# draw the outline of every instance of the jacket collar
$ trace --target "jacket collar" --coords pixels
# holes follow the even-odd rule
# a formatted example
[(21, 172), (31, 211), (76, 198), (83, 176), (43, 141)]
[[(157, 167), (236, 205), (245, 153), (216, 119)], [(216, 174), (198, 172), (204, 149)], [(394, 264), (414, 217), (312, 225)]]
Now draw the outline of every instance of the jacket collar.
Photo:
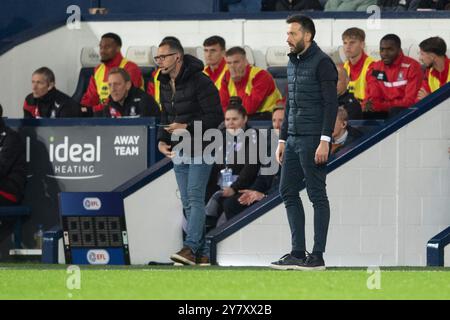
[(316, 54), (319, 49), (319, 48), (316, 42), (314, 41), (313, 40), (309, 48), (304, 52), (300, 54), (292, 53), (291, 53), (288, 55), (291, 61), (295, 63), (297, 63), (300, 61), (305, 60)]
[(115, 55), (114, 58), (106, 62), (104, 62), (104, 65), (109, 68), (116, 67), (118, 67), (122, 61), (123, 59), (123, 57), (121, 53), (120, 52)]

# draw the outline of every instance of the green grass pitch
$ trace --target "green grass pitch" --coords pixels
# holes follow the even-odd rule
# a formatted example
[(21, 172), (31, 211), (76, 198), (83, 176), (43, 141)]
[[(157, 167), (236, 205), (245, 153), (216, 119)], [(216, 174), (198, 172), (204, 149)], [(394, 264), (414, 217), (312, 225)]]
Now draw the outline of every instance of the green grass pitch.
[(31, 264), (0, 264), (0, 299), (163, 299), (185, 300), (248, 299), (293, 299), (297, 300), (310, 299), (450, 299), (450, 268), (381, 268), (380, 277), (380, 288), (369, 290), (366, 284), (371, 276), (365, 268), (329, 268), (326, 272), (278, 271), (267, 268), (245, 267), (177, 267), (168, 266), (148, 267), (124, 266), (116, 267), (80, 266), (80, 289), (69, 289), (67, 285), (71, 278), (66, 266)]

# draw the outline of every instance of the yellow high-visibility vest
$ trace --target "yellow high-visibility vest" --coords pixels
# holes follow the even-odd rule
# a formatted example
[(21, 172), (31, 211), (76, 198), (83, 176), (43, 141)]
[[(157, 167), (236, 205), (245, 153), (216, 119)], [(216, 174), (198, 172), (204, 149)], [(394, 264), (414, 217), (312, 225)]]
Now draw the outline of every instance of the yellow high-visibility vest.
[[(257, 111), (258, 113), (267, 112), (272, 112), (278, 100), (282, 99), (282, 95), (274, 83), (276, 89), (267, 97), (265, 99), (260, 106)], [(257, 74), (262, 71), (262, 69), (254, 66), (252, 66), (250, 72), (245, 91), (246, 94), (249, 95), (251, 94), (253, 87), (252, 83)], [(229, 82), (228, 87), (229, 96), (237, 96), (237, 90), (234, 81), (230, 78)]]
[[(428, 79), (428, 84), (430, 88), (431, 92), (433, 92), (440, 88), (441, 86), (440, 82), (438, 78), (433, 76), (432, 74), (433, 68), (430, 68)], [(446, 61), (449, 65), (448, 73), (446, 83), (450, 82), (450, 60)]]
[(157, 102), (161, 110), (160, 99), (160, 82), (158, 79), (159, 73), (160, 75), (161, 70), (162, 69), (158, 68), (155, 73), (153, 78), (154, 88), (154, 98), (156, 102)]
[[(369, 56), (367, 56), (364, 62), (363, 67), (358, 77), (358, 78), (353, 81), (350, 80), (348, 85), (347, 87), (350, 93), (353, 93), (355, 97), (356, 98), (361, 101), (364, 100), (365, 96), (366, 86), (366, 77), (368, 69), (371, 63), (375, 61), (375, 59)], [(350, 77), (350, 62), (347, 60), (344, 65), (344, 69), (345, 69), (349, 77)]]
[[(219, 76), (214, 83), (217, 89), (220, 90), (222, 82), (222, 80), (226, 72), (227, 70), (228, 72), (228, 65), (226, 64), (225, 63), (224, 67)], [(203, 71), (206, 75), (210, 76), (209, 75), (206, 70), (208, 69), (208, 66), (206, 66)]]
[[(109, 96), (110, 93), (109, 90), (108, 82), (103, 80), (105, 79), (106, 66), (103, 62), (98, 68), (95, 73), (94, 77), (100, 102), (100, 103), (104, 103)], [(125, 65), (130, 61), (125, 58), (123, 58), (119, 66), (119, 68), (120, 68), (124, 69)], [(142, 78), (141, 80), (142, 84), (140, 88), (144, 91), (144, 82)]]

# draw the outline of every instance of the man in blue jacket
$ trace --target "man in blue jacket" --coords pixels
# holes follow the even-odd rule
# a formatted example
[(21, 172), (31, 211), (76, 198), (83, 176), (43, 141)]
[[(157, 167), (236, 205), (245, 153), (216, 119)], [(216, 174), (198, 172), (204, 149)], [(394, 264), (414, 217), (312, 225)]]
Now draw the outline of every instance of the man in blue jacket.
[[(280, 135), (280, 139), (276, 153), (277, 161), (282, 165), (280, 185), (280, 193), (286, 208), (292, 239), (292, 251), (270, 265), (274, 268), (284, 270), (325, 270), (325, 264), (322, 256), (325, 251), (326, 241), (330, 216), (330, 209), (326, 191), (326, 166), (330, 152), (330, 142), (335, 122), (338, 105), (336, 86), (337, 82), (337, 72), (334, 62), (317, 45), (314, 40), (315, 28), (313, 21), (308, 17), (300, 15), (294, 15), (287, 19), (288, 28), (287, 41), (290, 48), (289, 61), (287, 70), (288, 80), (288, 94), (285, 115)], [(307, 192), (314, 209), (314, 247), (312, 253), (306, 256), (305, 235), (305, 215), (299, 192), (303, 184), (304, 179)]]

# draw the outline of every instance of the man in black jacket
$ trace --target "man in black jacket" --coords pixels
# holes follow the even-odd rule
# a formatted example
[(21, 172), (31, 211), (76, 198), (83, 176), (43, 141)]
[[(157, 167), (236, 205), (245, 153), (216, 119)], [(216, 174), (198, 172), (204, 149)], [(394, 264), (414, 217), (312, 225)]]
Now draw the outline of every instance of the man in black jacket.
[[(211, 79), (203, 73), (203, 63), (198, 59), (190, 55), (184, 55), (184, 51), (180, 43), (169, 39), (160, 43), (158, 50), (158, 55), (154, 58), (161, 70), (158, 79), (160, 83), (161, 125), (158, 132), (159, 151), (174, 161), (174, 170), (188, 226), (183, 248), (178, 252), (172, 255), (171, 259), (177, 263), (188, 265), (204, 265), (209, 264), (209, 249), (205, 242), (205, 193), (212, 166), (212, 161), (203, 159), (203, 149), (208, 143), (202, 141), (203, 133), (209, 129), (217, 128), (224, 118), (219, 96), (217, 89)], [(183, 142), (186, 135), (190, 136), (193, 147), (190, 152), (186, 150), (176, 150), (180, 147), (173, 142), (183, 134)], [(201, 127), (195, 131), (200, 132), (202, 136), (194, 136), (194, 128)], [(202, 140), (194, 143), (195, 139)]]
[(46, 67), (43, 67), (36, 70), (32, 75), (32, 93), (26, 97), (23, 108), (24, 110), (24, 118), (56, 118), (77, 117), (81, 116), (81, 107), (77, 103), (64, 93), (56, 89), (55, 84), (55, 76), (52, 70)]
[(117, 118), (126, 117), (136, 118), (137, 117), (155, 117), (160, 115), (159, 106), (153, 98), (143, 91), (133, 86), (130, 75), (125, 69), (119, 68), (112, 68), (108, 75), (108, 82), (110, 94), (107, 100), (104, 104), (99, 105), (99, 108), (94, 107), (94, 116), (99, 117)]
[[(326, 164), (329, 158), (331, 137), (335, 122), (338, 104), (336, 87), (337, 81), (337, 72), (334, 62), (317, 45), (313, 40), (315, 35), (315, 27), (313, 22), (310, 18), (300, 15), (288, 17), (288, 36), (287, 41), (291, 51), (287, 68), (288, 80), (288, 95), (285, 114), (276, 155), (278, 161), (281, 165), (280, 194), (285, 205), (291, 231), (292, 243), (292, 251), (277, 261), (272, 263), (270, 267), (283, 270), (293, 269), (298, 270), (325, 270), (325, 265), (322, 255), (325, 250), (330, 214), (330, 209), (326, 191), (326, 177), (327, 169)], [(305, 242), (305, 215), (299, 192), (305, 179), (306, 189), (314, 208), (314, 246), (312, 254), (305, 256), (306, 247)]]
[(25, 189), (26, 177), (26, 152), (24, 143), (18, 133), (6, 126), (2, 118), (3, 114), (3, 110), (0, 104), (0, 206), (6, 206), (19, 204), (23, 197)]

